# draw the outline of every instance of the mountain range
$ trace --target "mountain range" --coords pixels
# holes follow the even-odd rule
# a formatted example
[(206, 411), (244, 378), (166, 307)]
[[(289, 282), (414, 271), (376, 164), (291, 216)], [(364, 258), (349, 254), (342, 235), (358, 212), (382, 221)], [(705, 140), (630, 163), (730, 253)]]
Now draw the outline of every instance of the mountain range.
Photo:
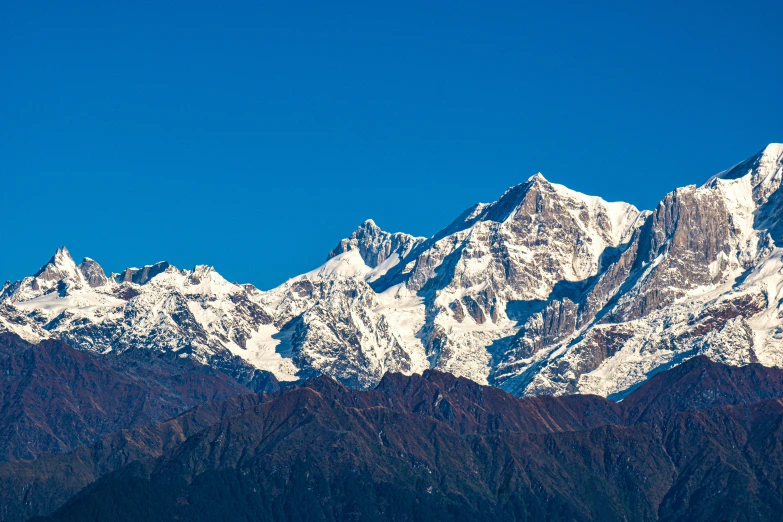
[[(455, 520), (773, 520), (781, 509), (783, 398), (783, 370), (753, 363), (739, 368), (715, 362), (702, 355), (656, 375), (617, 403), (594, 395), (515, 397), (501, 390), (435, 370), (409, 375), (388, 372), (372, 390), (351, 390), (325, 374), (268, 394), (239, 393), (208, 401), (164, 421), (112, 432), (67, 452), (43, 454), (35, 460), (14, 460), (0, 464), (0, 516), (9, 521), (172, 520)], [(203, 382), (200, 390), (218, 389), (214, 382)], [(75, 369), (93, 364), (80, 359)], [(84, 359), (99, 359), (103, 356), (85, 354)], [(62, 343), (63, 352), (77, 352)], [(102, 400), (97, 389), (92, 398)]]
[(124, 354), (144, 350), (170, 353), (213, 367), (246, 384), (270, 379), (291, 383), (326, 373), (351, 388), (372, 389), (388, 371), (409, 374), (435, 369), (501, 388), (517, 396), (588, 393), (619, 399), (658, 372), (698, 355), (736, 366), (758, 362), (768, 366), (783, 366), (783, 284), (781, 179), (783, 175), (783, 145), (773, 143), (754, 156), (714, 176), (700, 186), (688, 186), (669, 193), (651, 212), (581, 194), (536, 175), (505, 192), (495, 203), (473, 205), (430, 239), (383, 231), (369, 219), (334, 248), (323, 265), (268, 291), (227, 281), (208, 265), (184, 271), (164, 262), (107, 275), (97, 262), (88, 258), (77, 264), (64, 246), (34, 274), (19, 281), (5, 283), (0, 291), (0, 331), (12, 332), (31, 342), (55, 338), (86, 352)]

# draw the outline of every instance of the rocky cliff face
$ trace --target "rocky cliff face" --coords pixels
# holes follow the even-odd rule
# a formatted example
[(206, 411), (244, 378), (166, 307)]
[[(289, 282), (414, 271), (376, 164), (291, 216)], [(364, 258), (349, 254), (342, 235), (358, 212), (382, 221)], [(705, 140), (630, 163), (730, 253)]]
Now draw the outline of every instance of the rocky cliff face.
[(379, 228), (373, 220), (367, 220), (354, 231), (349, 238), (343, 239), (329, 255), (329, 259), (348, 251), (357, 250), (365, 264), (369, 267), (375, 269), (385, 263), (390, 266), (397, 263), (400, 259), (406, 257), (417, 246), (424, 242), (426, 238), (416, 237), (402, 233), (389, 233)]
[(564, 327), (559, 323), (557, 331), (566, 336), (561, 342), (531, 346), (530, 328), (523, 327), (499, 367), (509, 366), (496, 376), (509, 390), (527, 394), (589, 392), (609, 395), (623, 392), (657, 370), (699, 353), (737, 365), (760, 361), (770, 365), (780, 365), (778, 303), (780, 254), (771, 232), (776, 221), (770, 219), (769, 201), (777, 198), (781, 168), (781, 146), (773, 144), (753, 158), (709, 180), (703, 187), (687, 187), (671, 192), (647, 218), (613, 266), (591, 283), (576, 300), (567, 298), (550, 302), (538, 319), (545, 325), (552, 324), (561, 309), (570, 310), (574, 319)]
[(498, 386), (518, 395), (588, 393), (619, 397), (656, 372), (699, 354), (731, 364), (783, 365), (783, 314), (779, 305), (783, 283), (781, 193), (783, 146), (774, 143), (749, 159), (709, 179), (704, 185), (684, 187), (668, 194), (652, 212), (578, 193), (536, 175), (505, 193), (495, 203), (474, 205), (430, 239), (385, 232), (370, 220), (337, 245), (322, 266), (269, 291), (229, 283), (208, 266), (182, 271), (164, 262), (106, 277), (99, 265), (90, 259), (77, 266), (63, 248), (36, 275), (5, 285), (0, 293), (0, 327), (32, 340), (60, 338), (84, 350), (121, 352), (138, 347), (175, 352), (253, 378), (254, 369), (267, 370), (283, 381), (325, 373), (351, 386), (366, 388), (378, 383), (385, 372), (420, 373), (430, 367)]

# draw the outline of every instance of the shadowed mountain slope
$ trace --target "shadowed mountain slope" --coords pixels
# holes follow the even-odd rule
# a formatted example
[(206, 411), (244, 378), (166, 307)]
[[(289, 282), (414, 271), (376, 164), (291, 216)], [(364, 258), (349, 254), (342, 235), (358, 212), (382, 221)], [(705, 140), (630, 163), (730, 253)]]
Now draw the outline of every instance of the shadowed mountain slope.
[[(116, 468), (80, 492), (51, 515), (52, 520), (413, 520), (428, 518), (442, 520), (770, 520), (781, 508), (783, 402), (783, 370), (755, 365), (733, 368), (699, 357), (655, 376), (618, 404), (596, 396), (515, 398), (502, 391), (435, 371), (413, 376), (387, 374), (373, 391), (356, 391), (324, 376), (305, 382), (302, 387), (242, 401), (242, 408), (220, 406), (193, 430), (156, 446), (149, 456)], [(157, 434), (169, 428), (152, 428)]]
[(96, 441), (102, 436), (121, 429), (129, 429), (163, 421), (196, 405), (241, 394), (250, 393), (249, 389), (217, 370), (170, 354), (142, 351), (122, 355), (96, 355), (76, 350), (59, 341), (49, 340), (33, 345), (12, 334), (0, 332), (0, 365), (3, 369), (0, 385), (0, 460), (31, 459), (45, 453), (59, 453)]

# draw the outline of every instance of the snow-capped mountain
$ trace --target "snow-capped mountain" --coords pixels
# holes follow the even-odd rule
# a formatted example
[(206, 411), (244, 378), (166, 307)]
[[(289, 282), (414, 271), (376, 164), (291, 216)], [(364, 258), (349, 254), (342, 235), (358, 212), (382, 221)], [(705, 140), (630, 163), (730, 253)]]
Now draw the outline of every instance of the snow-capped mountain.
[[(569, 296), (556, 296), (525, 322), (496, 368), (495, 380), (511, 391), (526, 394), (583, 392), (609, 395), (622, 393), (655, 372), (701, 352), (716, 360), (738, 365), (758, 361), (768, 365), (781, 365), (779, 304), (781, 281), (780, 251), (776, 246), (774, 230), (778, 222), (775, 209), (782, 170), (783, 146), (774, 143), (752, 158), (710, 179), (702, 187), (688, 186), (668, 194), (627, 243), (617, 259), (602, 274), (584, 282), (580, 293)], [(559, 337), (555, 342), (537, 341), (552, 336)]]
[(246, 364), (236, 353), (245, 354), (252, 346), (251, 336), (273, 320), (260, 306), (247, 297), (253, 289), (229, 283), (210, 267), (198, 266), (192, 270), (179, 270), (163, 262), (141, 268), (130, 268), (107, 277), (98, 263), (88, 258), (77, 266), (64, 246), (34, 275), (12, 284), (6, 284), (0, 293), (0, 329), (13, 332), (32, 342), (48, 338), (58, 338), (79, 349), (102, 353), (114, 350), (121, 352), (137, 348), (174, 351), (228, 371), (246, 385), (259, 376), (255, 369), (262, 365)]
[(0, 329), (13, 331), (31, 341), (55, 337), (83, 350), (102, 352), (144, 348), (175, 351), (204, 363), (250, 376), (254, 368), (271, 372), (281, 381), (326, 373), (353, 387), (371, 387), (388, 371), (417, 374), (430, 367), (498, 386), (519, 395), (586, 393), (621, 396), (654, 373), (698, 354), (735, 365), (756, 362), (783, 367), (783, 205), (780, 186), (783, 175), (783, 145), (773, 143), (751, 158), (709, 179), (704, 185), (683, 187), (667, 195), (653, 211), (640, 211), (627, 203), (612, 203), (551, 183), (539, 174), (508, 190), (495, 203), (474, 205), (430, 239), (383, 231), (369, 219), (330, 253), (325, 264), (268, 291), (228, 282), (209, 266), (182, 271), (164, 262), (107, 276), (97, 262), (87, 258), (78, 266), (64, 247), (34, 275), (0, 289)]

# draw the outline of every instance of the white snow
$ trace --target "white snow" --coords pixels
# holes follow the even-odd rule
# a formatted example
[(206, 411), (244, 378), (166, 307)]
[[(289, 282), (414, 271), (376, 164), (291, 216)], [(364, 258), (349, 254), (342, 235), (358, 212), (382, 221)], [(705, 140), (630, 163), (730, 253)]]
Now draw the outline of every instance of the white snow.
[(334, 277), (334, 276), (346, 278), (357, 277), (365, 277), (372, 272), (372, 269), (366, 265), (358, 250), (349, 250), (330, 259), (324, 264), (314, 270), (303, 275), (310, 279), (316, 279)]
[(246, 342), (247, 347), (243, 348), (233, 343), (228, 344), (230, 351), (256, 367), (273, 373), (279, 381), (294, 381), (298, 379), (296, 375), (299, 370), (293, 363), (290, 358), (285, 358), (277, 350), (281, 343), (280, 332), (272, 325), (261, 325)]
[(124, 306), (126, 302), (112, 296), (86, 291), (82, 291), (61, 298), (57, 293), (51, 293), (23, 302), (16, 303), (15, 307), (25, 310), (40, 310), (46, 312), (51, 316), (55, 316), (66, 310), (74, 313), (79, 312), (83, 314), (87, 314), (96, 310)]

